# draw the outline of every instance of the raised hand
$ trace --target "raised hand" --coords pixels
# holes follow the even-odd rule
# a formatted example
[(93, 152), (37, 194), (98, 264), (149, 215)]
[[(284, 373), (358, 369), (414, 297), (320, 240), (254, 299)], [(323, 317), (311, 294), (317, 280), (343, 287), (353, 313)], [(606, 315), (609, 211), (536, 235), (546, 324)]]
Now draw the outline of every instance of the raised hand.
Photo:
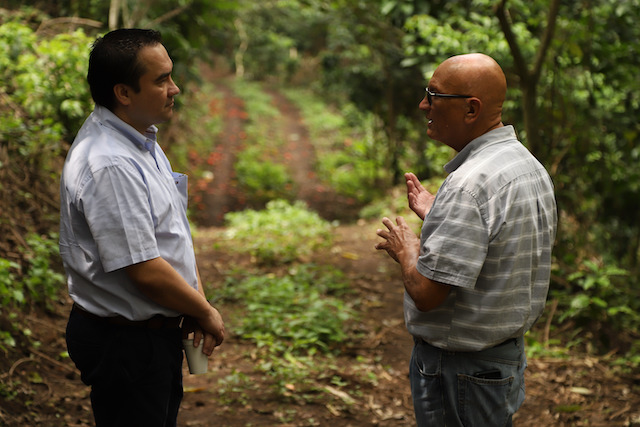
[(432, 206), (436, 197), (424, 188), (415, 174), (410, 172), (405, 174), (407, 189), (407, 196), (410, 209), (416, 213), (421, 219), (425, 218)]

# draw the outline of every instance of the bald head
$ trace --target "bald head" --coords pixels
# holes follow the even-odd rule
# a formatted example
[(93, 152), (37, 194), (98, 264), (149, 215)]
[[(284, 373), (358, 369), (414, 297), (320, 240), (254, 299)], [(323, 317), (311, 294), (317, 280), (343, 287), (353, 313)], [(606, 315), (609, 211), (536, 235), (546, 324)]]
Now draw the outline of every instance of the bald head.
[(489, 123), (501, 122), (502, 106), (505, 100), (507, 87), (505, 75), (497, 62), (488, 55), (477, 53), (471, 53), (452, 57), (442, 62), (436, 71), (441, 76), (440, 81), (445, 87), (448, 92), (453, 93), (467, 94), (479, 98), (482, 102), (481, 121)]
[(506, 95), (506, 77), (497, 62), (487, 55), (475, 53), (451, 57), (438, 66), (429, 82), (428, 91), (419, 108), (425, 112), (428, 120), (427, 134), (433, 139), (442, 142), (458, 151), (462, 150), (472, 140), (492, 130), (502, 126), (502, 108)]

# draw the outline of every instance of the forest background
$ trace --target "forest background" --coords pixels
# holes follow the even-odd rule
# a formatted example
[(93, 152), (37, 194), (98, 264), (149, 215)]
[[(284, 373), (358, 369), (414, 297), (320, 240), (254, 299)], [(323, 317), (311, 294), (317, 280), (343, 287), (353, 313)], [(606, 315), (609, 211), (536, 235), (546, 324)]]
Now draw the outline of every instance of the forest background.
[[(207, 73), (222, 70), (233, 76), (233, 90), (250, 104), (278, 87), (315, 121), (316, 135), (333, 135), (324, 146), (318, 146), (319, 161), (314, 167), (323, 183), (354, 207), (351, 217), (326, 218), (343, 222), (377, 220), (391, 209), (401, 213), (403, 172), (413, 170), (433, 192), (444, 178), (442, 166), (454, 153), (426, 137), (424, 118), (417, 108), (429, 77), (441, 60), (458, 53), (484, 52), (498, 60), (507, 75), (509, 90), (503, 118), (517, 129), (521, 140), (548, 169), (556, 186), (560, 222), (555, 250), (546, 332), (532, 339), (532, 351), (545, 352), (555, 345), (605, 356), (622, 376), (639, 372), (640, 282), (640, 147), (638, 143), (640, 128), (639, 0), (267, 0), (258, 2), (239, 0), (86, 0), (34, 1), (29, 7), (16, 0), (0, 1), (0, 341), (2, 357), (38, 346), (20, 320), (23, 313), (50, 310), (65, 291), (57, 248), (58, 184), (63, 158), (92, 104), (84, 79), (90, 43), (100, 34), (117, 27), (148, 27), (160, 30), (175, 63), (174, 78), (184, 89), (176, 110), (189, 119), (170, 129), (163, 143), (176, 169), (190, 171), (191, 211), (196, 226), (230, 224), (231, 218), (206, 214), (207, 201), (199, 191), (213, 179), (206, 165), (216, 161), (208, 153), (224, 151), (225, 141), (211, 140), (223, 119), (206, 119), (198, 95), (215, 93)], [(260, 141), (258, 124), (235, 160), (234, 210), (261, 209), (274, 200), (296, 201), (291, 177), (276, 158), (270, 158), (268, 142)], [(12, 385), (2, 384), (0, 395), (11, 396)]]

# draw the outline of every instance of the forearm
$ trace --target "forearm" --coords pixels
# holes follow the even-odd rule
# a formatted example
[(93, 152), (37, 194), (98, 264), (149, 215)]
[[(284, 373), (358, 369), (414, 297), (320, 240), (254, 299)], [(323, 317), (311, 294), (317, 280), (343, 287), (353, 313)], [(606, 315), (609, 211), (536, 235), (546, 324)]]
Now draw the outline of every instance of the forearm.
[(425, 312), (433, 309), (441, 305), (449, 294), (450, 290), (450, 286), (432, 280), (422, 275), (417, 269), (417, 253), (414, 258), (408, 257), (402, 257), (398, 260), (401, 266), (403, 282), (405, 289), (416, 305), (419, 310)]
[(429, 279), (421, 275), (415, 268), (406, 270), (403, 267), (403, 281), (406, 291), (415, 303), (417, 308), (421, 311), (425, 312), (433, 309), (441, 305), (449, 294), (450, 286)]
[(429, 279), (418, 272), (417, 267), (420, 251), (420, 241), (401, 216), (397, 218), (397, 227), (385, 216), (382, 221), (389, 231), (378, 229), (376, 234), (386, 240), (375, 245), (377, 249), (386, 251), (401, 267), (403, 282), (406, 290), (416, 304), (417, 308), (422, 311), (428, 311), (440, 305), (445, 300), (449, 293), (450, 287), (446, 285)]
[(200, 273), (199, 272), (199, 268), (198, 270), (196, 266), (196, 270), (198, 282), (198, 290), (201, 295), (206, 298), (206, 296), (204, 290), (204, 285), (201, 279)]
[(160, 257), (127, 267), (127, 273), (142, 293), (153, 301), (162, 306), (195, 318), (202, 318), (208, 316), (211, 307), (204, 296), (204, 291), (193, 289), (176, 270), (162, 258)]

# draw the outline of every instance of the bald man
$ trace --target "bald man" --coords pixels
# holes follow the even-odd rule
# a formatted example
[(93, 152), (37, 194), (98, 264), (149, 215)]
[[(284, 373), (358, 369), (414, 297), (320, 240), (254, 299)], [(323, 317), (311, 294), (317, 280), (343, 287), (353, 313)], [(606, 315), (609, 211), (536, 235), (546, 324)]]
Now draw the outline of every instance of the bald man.
[(410, 380), (416, 418), (418, 426), (510, 426), (514, 415), (524, 400), (524, 372), (526, 365), (523, 336), (543, 312), (549, 285), (552, 248), (558, 226), (553, 184), (546, 170), (518, 140), (514, 128), (502, 124), (502, 107), (506, 94), (506, 79), (500, 66), (490, 57), (482, 54), (467, 54), (448, 58), (434, 72), (420, 106), (428, 121), (427, 136), (453, 148), (458, 153), (444, 168), (448, 176), (435, 196), (427, 191), (413, 173), (405, 174), (409, 207), (424, 221), (419, 238), (402, 218), (381, 220), (385, 227), (376, 232), (382, 239), (375, 248), (386, 251), (400, 266), (405, 293), (404, 310), (406, 325), (415, 342), (410, 365)]

